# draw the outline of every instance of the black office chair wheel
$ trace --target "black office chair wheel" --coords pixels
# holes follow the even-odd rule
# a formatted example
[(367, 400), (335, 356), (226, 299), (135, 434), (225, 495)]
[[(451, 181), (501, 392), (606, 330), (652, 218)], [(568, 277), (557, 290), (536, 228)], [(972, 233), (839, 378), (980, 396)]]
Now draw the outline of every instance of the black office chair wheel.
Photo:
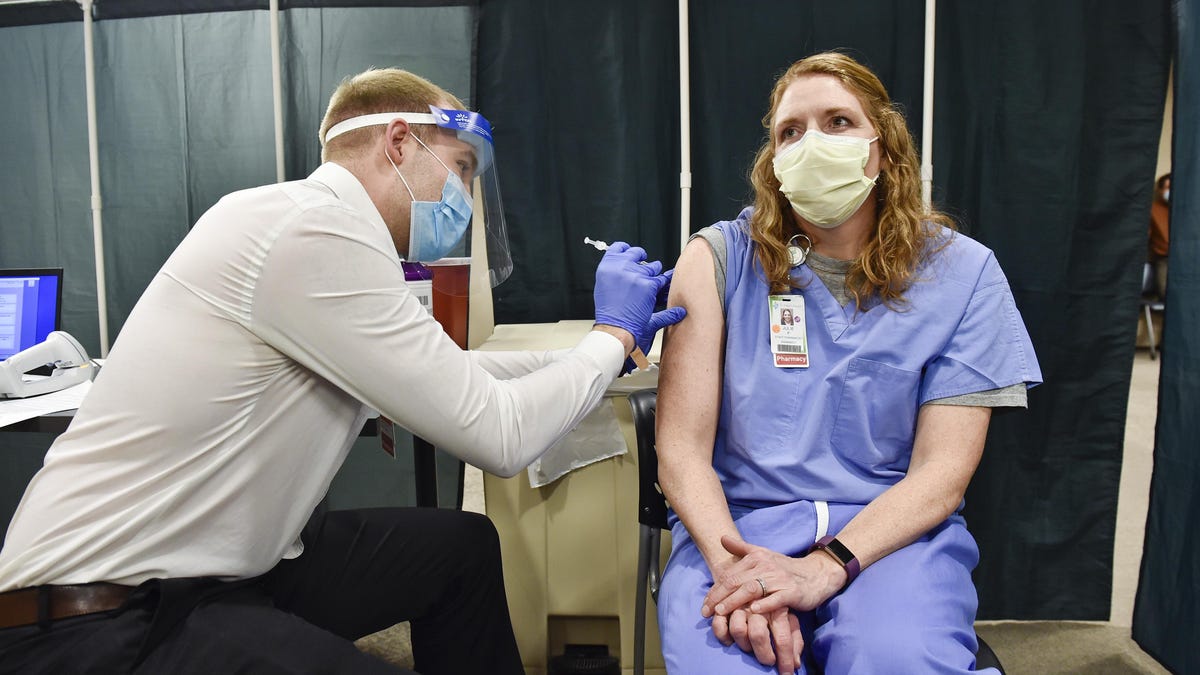
[(578, 645), (570, 644), (565, 647), (565, 654), (551, 658), (547, 675), (620, 675), (621, 670), (618, 659), (610, 655), (608, 649), (605, 645)]

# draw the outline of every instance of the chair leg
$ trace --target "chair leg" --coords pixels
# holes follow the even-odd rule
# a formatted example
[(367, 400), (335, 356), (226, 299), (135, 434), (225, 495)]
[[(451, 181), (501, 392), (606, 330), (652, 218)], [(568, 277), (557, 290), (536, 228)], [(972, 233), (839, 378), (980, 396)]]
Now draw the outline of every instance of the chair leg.
[(1150, 356), (1151, 360), (1156, 360), (1156, 340), (1152, 320), (1151, 310), (1149, 305), (1143, 305), (1150, 351)]
[(639, 546), (636, 595), (634, 611), (634, 675), (644, 675), (645, 669), (646, 598), (648, 588), (651, 557), (652, 538), (658, 531), (646, 525), (641, 525), (639, 535)]
[(660, 552), (661, 530), (656, 529), (652, 529), (649, 536), (650, 543), (648, 573), (648, 586), (651, 597), (657, 604), (661, 582), (660, 573)]

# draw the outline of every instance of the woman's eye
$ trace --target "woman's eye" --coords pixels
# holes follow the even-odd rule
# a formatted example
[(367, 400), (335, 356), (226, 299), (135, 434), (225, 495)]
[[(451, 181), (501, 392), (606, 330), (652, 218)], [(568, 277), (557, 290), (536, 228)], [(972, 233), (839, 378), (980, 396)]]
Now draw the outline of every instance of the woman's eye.
[(798, 131), (795, 127), (791, 127), (783, 130), (782, 138), (786, 139), (790, 139), (794, 138), (798, 136)]
[(833, 117), (830, 122), (830, 125), (835, 128), (842, 128), (850, 126), (850, 122), (847, 118), (840, 116)]

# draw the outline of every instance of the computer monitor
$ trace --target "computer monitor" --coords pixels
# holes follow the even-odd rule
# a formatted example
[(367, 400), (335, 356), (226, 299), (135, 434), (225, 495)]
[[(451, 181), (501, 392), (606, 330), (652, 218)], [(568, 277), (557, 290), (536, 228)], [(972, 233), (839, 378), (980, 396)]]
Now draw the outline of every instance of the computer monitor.
[(0, 269), (0, 360), (4, 360), (17, 353), (45, 340), (49, 333), (60, 328), (63, 268), (44, 268), (40, 269)]

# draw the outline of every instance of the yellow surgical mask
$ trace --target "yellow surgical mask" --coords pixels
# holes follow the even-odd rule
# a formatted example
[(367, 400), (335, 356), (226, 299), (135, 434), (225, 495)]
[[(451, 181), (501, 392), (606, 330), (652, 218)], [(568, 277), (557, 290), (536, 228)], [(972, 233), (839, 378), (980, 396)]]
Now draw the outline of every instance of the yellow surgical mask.
[(777, 154), (773, 161), (774, 172), (781, 184), (780, 191), (800, 216), (814, 225), (827, 229), (835, 228), (850, 218), (864, 202), (874, 186), (877, 178), (867, 178), (864, 173), (870, 154), (870, 146), (878, 137), (870, 139), (839, 135), (832, 135), (813, 130), (805, 133), (801, 139)]

